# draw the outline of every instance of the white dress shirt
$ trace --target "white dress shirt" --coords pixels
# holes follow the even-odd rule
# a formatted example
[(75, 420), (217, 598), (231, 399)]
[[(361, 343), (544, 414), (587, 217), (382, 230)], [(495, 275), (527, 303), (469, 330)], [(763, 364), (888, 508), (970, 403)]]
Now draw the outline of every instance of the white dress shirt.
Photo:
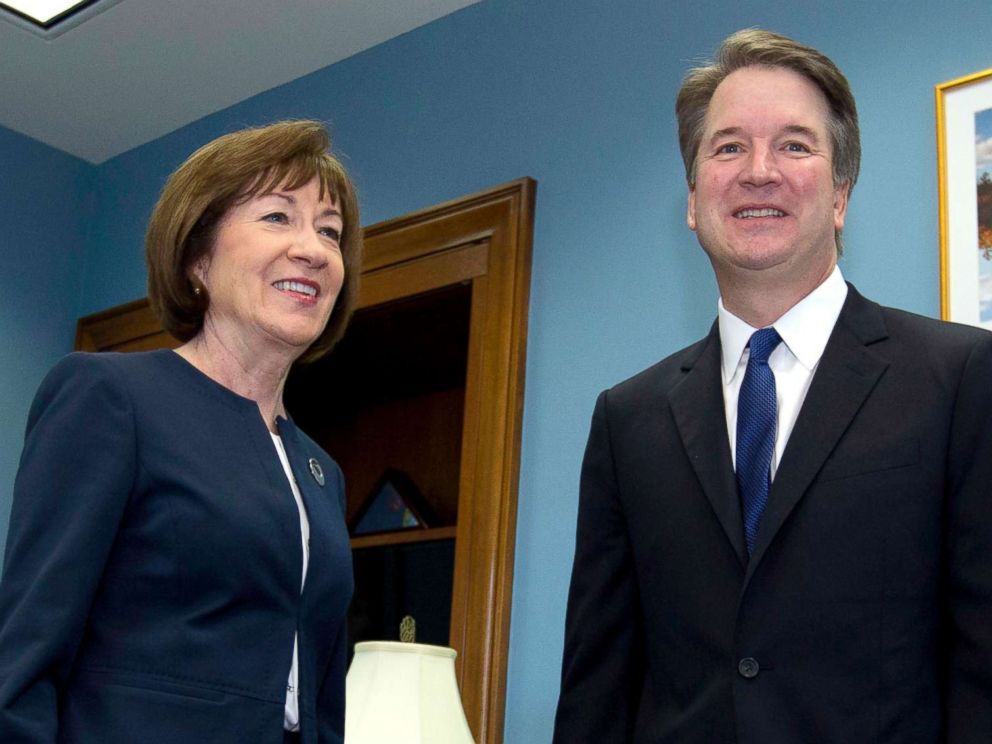
[[(309, 522), (299, 488), (292, 473), (285, 448), (279, 435), (270, 432), (272, 439), (289, 482), (298, 508), (300, 521), (303, 557), (303, 566), (301, 582), (301, 594), (304, 586), (309, 557)], [(299, 731), (298, 674), (298, 636), (294, 636), (294, 644), (291, 668), (287, 685), (287, 695), (284, 719), (284, 728), (289, 731)]]
[[(782, 341), (769, 357), (768, 363), (776, 382), (777, 418), (775, 445), (771, 465), (771, 478), (774, 476), (818, 365), (847, 295), (847, 286), (837, 266), (828, 278), (773, 324)], [(746, 345), (756, 329), (726, 310), (721, 299), (718, 303), (718, 325), (722, 350), (722, 377), (726, 419), (731, 453), (736, 471), (736, 438), (738, 397), (749, 355)]]

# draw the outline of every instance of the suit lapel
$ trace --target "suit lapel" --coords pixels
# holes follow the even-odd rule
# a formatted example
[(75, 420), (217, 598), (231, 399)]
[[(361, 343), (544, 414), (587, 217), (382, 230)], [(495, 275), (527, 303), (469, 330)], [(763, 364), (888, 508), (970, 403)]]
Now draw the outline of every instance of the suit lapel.
[[(306, 511), (309, 528), (309, 537), (307, 548), (312, 563), (315, 555), (326, 549), (326, 539), (325, 526), (335, 523), (327, 511), (329, 503), (328, 493), (333, 493), (333, 483), (321, 482), (318, 478), (331, 479), (333, 474), (325, 473), (317, 466), (316, 471), (311, 465), (310, 452), (303, 442), (293, 421), (280, 418), (278, 422), (279, 431), (283, 439), (288, 458)], [(315, 582), (305, 580), (302, 593), (304, 601), (312, 592), (307, 591)], [(299, 525), (295, 531), (297, 546), (301, 537)]]
[[(288, 458), (308, 516), (308, 520), (312, 520), (315, 509), (319, 510), (323, 504), (321, 496), (327, 497), (324, 491), (324, 484), (318, 482), (317, 477), (311, 467), (309, 454), (300, 439), (295, 423), (285, 419), (279, 419), (279, 432), (283, 438)], [(322, 471), (318, 467), (318, 472), (321, 477), (325, 477)]]
[(741, 512), (727, 434), (725, 410), (722, 389), (720, 344), (717, 326), (715, 322), (697, 357), (689, 357), (681, 367), (686, 376), (670, 393), (670, 404), (684, 446), (697, 477), (718, 519), (743, 566), (747, 561)]
[(867, 345), (887, 336), (879, 306), (866, 300), (849, 284), (848, 296), (816, 371), (773, 482), (745, 579), (746, 585), (769, 545), (812, 482), (889, 364), (867, 349)]

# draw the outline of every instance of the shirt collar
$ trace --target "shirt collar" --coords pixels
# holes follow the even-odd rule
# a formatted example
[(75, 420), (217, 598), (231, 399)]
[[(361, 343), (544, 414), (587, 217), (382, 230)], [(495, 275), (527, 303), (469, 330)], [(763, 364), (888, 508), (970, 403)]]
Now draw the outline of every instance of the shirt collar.
[[(836, 264), (831, 274), (817, 287), (776, 321), (773, 325), (790, 351), (807, 370), (813, 370), (821, 357), (847, 295), (847, 286), (839, 268)], [(722, 376), (725, 385), (733, 379), (746, 346), (752, 334), (757, 330), (724, 308), (721, 298), (718, 302), (718, 323), (722, 354)]]

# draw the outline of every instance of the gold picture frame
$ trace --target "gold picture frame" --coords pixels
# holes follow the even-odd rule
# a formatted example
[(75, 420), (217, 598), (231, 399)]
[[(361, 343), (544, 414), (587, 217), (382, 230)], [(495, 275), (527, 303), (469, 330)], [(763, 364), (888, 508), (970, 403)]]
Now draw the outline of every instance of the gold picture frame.
[(943, 319), (992, 329), (992, 68), (935, 85), (937, 129), (941, 315)]

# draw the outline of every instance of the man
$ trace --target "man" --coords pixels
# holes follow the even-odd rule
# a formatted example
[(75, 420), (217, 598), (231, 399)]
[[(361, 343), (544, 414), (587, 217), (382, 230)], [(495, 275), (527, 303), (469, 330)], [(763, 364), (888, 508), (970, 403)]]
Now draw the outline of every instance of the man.
[(561, 693), (556, 719), (555, 743), (793, 744), (956, 744), (992, 741), (992, 334), (877, 306), (844, 282), (836, 263), (848, 200), (858, 174), (860, 150), (856, 108), (846, 80), (830, 59), (791, 40), (763, 30), (738, 31), (721, 45), (713, 65), (691, 71), (677, 96), (679, 135), (689, 185), (688, 222), (712, 264), (720, 291), (717, 321), (707, 337), (599, 396), (582, 470), (576, 553), (569, 599)]

